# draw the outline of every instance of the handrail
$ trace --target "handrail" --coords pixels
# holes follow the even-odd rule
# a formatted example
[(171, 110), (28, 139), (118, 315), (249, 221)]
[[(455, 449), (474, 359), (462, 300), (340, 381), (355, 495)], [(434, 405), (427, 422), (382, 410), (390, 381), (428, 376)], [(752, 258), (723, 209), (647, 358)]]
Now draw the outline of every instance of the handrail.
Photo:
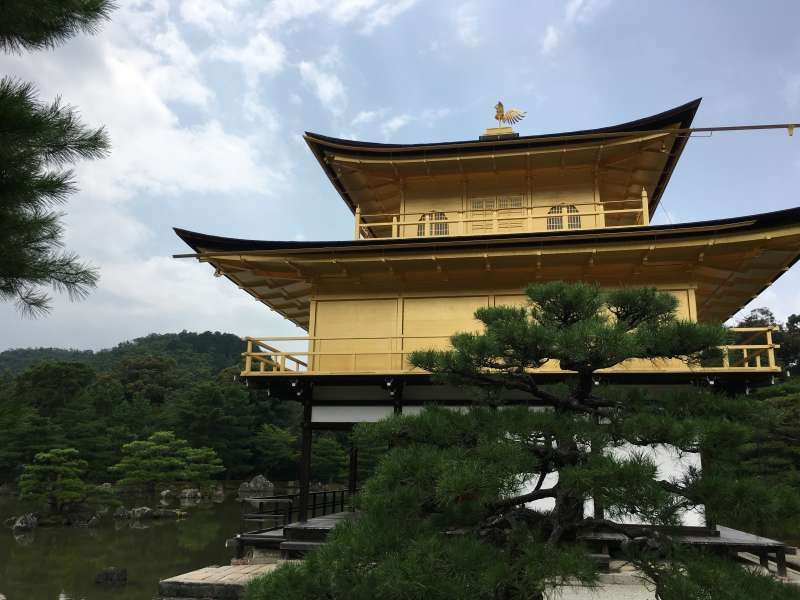
[[(433, 343), (449, 342), (450, 336), (426, 336), (394, 335), (390, 336), (299, 336), (245, 337), (249, 349), (242, 354), (245, 358), (245, 368), (242, 374), (246, 376), (250, 375), (292, 373), (369, 372), (420, 372), (404, 360), (407, 355), (420, 348), (420, 341), (427, 340)], [(774, 351), (781, 346), (772, 342), (773, 327), (729, 328), (733, 334), (750, 334), (745, 342), (736, 342), (718, 347), (722, 352), (722, 366), (702, 366), (704, 370), (748, 369), (777, 370)], [(353, 350), (347, 349), (342, 350), (318, 348), (317, 342), (337, 342), (345, 344), (357, 341), (386, 342), (388, 347)], [(393, 363), (382, 368), (359, 369), (359, 360), (383, 356)], [(350, 357), (349, 366), (343, 368), (325, 369), (319, 360), (332, 357)], [(309, 350), (282, 350), (265, 342), (308, 342)], [(759, 335), (764, 335), (764, 343), (747, 343)], [(259, 370), (253, 371), (253, 360), (259, 363)], [(414, 342), (408, 347), (405, 341)]]
[[(528, 204), (517, 206), (447, 209), (432, 208), (428, 210), (384, 213), (362, 213), (359, 206), (355, 213), (355, 240), (364, 237), (383, 238), (416, 237), (403, 235), (408, 227), (416, 228), (421, 225), (428, 230), (423, 237), (442, 237), (464, 235), (481, 232), (497, 232), (502, 224), (508, 222), (525, 222), (524, 226), (514, 228), (535, 231), (534, 224), (554, 218), (561, 219), (562, 228), (568, 229), (569, 221), (565, 219), (571, 216), (596, 221), (596, 217), (610, 215), (634, 215), (633, 223), (615, 224), (602, 224), (604, 228), (626, 227), (632, 225), (647, 225), (649, 220), (647, 195), (643, 194), (641, 200), (637, 198), (610, 201), (606, 203), (586, 202), (563, 202), (555, 206), (566, 205), (577, 207), (589, 207), (574, 213), (542, 214), (535, 214), (536, 209), (549, 209), (551, 206), (532, 206)], [(390, 235), (376, 235), (374, 228), (391, 228)], [(633, 208), (607, 208), (606, 205), (622, 205), (627, 204), (640, 204)], [(430, 226), (448, 225), (446, 233)], [(583, 222), (575, 229), (588, 227)], [(475, 224), (481, 224), (478, 229), (473, 228)], [(444, 218), (436, 218), (441, 214)]]
[[(256, 511), (247, 511), (243, 505), (240, 516), (240, 530), (244, 533), (244, 524), (248, 522), (254, 522), (263, 524), (269, 520), (273, 526), (246, 532), (250, 534), (278, 530), (292, 523), (295, 515), (299, 517), (300, 507), (300, 492), (295, 493), (270, 496), (252, 496), (241, 498), (241, 502), (258, 502)], [(309, 493), (307, 510), (310, 517), (322, 516), (336, 512), (344, 512), (346, 506), (352, 507), (352, 497), (358, 490), (351, 492), (348, 488), (339, 490), (326, 490)], [(272, 510), (266, 505), (278, 505), (282, 510)]]

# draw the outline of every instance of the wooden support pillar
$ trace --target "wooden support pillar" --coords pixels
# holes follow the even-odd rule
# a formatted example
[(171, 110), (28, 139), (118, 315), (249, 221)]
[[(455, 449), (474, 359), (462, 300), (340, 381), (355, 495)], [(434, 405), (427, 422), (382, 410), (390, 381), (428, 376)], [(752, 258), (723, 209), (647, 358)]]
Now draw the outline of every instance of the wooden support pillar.
[[(601, 520), (605, 519), (605, 513), (602, 501), (593, 495), (592, 497), (593, 509), (593, 515), (595, 519)], [(592, 447), (589, 452), (596, 456), (602, 455), (602, 449), (597, 447)], [(600, 425), (600, 419), (596, 414), (593, 418), (596, 425)], [(608, 554), (607, 550), (602, 553)]]
[(643, 185), (641, 193), (642, 216), (641, 220), (643, 225), (649, 225), (649, 200), (647, 192)]
[(360, 239), (361, 235), (361, 211), (360, 206), (356, 206), (354, 217), (354, 239), (356, 240)]
[(786, 556), (786, 550), (782, 548), (776, 551), (776, 555), (777, 575), (780, 577), (787, 577)]
[(307, 397), (303, 399), (303, 418), (301, 438), (301, 455), (299, 479), (299, 498), (298, 517), (300, 522), (306, 522), (308, 514), (308, 506), (310, 482), (311, 455), (312, 441), (311, 414), (311, 399)]

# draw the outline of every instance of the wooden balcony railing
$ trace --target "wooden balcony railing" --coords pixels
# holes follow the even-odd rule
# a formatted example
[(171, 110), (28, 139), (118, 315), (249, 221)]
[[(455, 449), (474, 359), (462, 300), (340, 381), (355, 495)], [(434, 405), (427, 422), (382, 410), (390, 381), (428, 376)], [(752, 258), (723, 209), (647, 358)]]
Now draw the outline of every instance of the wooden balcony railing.
[[(563, 203), (548, 207), (522, 205), (480, 209), (454, 210), (441, 210), (434, 208), (428, 211), (387, 213), (362, 213), (359, 207), (355, 211), (354, 239), (372, 238), (427, 237), (455, 236), (530, 231), (540, 231), (611, 228), (649, 224), (648, 203), (645, 194), (640, 205), (637, 201), (616, 201), (601, 203)], [(547, 212), (556, 207), (560, 212)]]
[[(420, 372), (408, 363), (408, 354), (419, 349), (449, 347), (449, 336), (331, 337), (304, 336), (300, 337), (247, 337), (242, 376), (272, 376), (349, 373), (394, 374)], [(720, 347), (721, 355), (718, 360), (705, 361), (702, 365), (687, 364), (677, 359), (630, 360), (605, 371), (611, 372), (654, 372), (658, 371), (681, 372), (779, 372), (774, 353), (779, 346), (773, 343), (772, 327), (729, 328), (733, 343)], [(537, 371), (551, 373), (561, 371), (557, 363), (551, 361)]]

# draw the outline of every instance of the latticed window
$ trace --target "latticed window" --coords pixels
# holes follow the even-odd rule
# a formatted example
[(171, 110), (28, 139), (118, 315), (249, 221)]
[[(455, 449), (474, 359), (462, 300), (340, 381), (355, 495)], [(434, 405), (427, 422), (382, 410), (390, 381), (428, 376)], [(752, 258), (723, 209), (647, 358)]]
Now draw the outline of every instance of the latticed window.
[(429, 213), (423, 214), (419, 220), (417, 231), (417, 236), (421, 237), (430, 236), (449, 235), (449, 230), (446, 213), (438, 211), (432, 211)]
[(548, 211), (547, 226), (547, 230), (558, 230), (563, 229), (562, 205), (557, 205), (552, 207)]
[(520, 196), (511, 196), (509, 197), (502, 197), (498, 199), (498, 208), (501, 209), (523, 208), (523, 198)]
[(581, 229), (581, 218), (578, 210), (575, 205), (557, 205), (552, 207), (548, 210), (547, 225), (547, 230), (559, 230), (564, 229), (563, 214), (565, 211), (567, 215), (567, 229)]
[(581, 229), (581, 218), (578, 209), (573, 205), (566, 205), (568, 229)]
[(474, 198), (471, 202), (472, 210), (490, 210), (494, 209), (495, 205), (495, 200), (492, 198)]

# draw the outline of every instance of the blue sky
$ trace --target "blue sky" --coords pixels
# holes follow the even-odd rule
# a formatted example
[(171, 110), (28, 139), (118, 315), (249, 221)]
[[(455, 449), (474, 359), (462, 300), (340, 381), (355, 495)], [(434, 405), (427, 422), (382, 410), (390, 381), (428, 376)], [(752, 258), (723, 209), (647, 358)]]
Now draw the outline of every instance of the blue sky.
[[(554, 0), (495, 2), (471, 0), (181, 0), (120, 0), (121, 7), (98, 35), (78, 38), (55, 50), (0, 57), (0, 72), (36, 82), (44, 99), (58, 95), (80, 108), (87, 123), (107, 125), (114, 147), (111, 158), (77, 167), (81, 189), (66, 206), (67, 244), (102, 270), (99, 288), (86, 300), (75, 304), (57, 297), (52, 316), (35, 321), (21, 319), (11, 306), (0, 306), (0, 347), (53, 346), (100, 348), (152, 332), (212, 329), (247, 335), (292, 335), (293, 327), (203, 265), (170, 258), (186, 249), (170, 229), (174, 225), (207, 233), (259, 239), (348, 239), (353, 219), (300, 138), (304, 130), (371, 141), (412, 142), (471, 139), (493, 124), (493, 106), (498, 99), (529, 112), (517, 129), (524, 135), (604, 126), (656, 113), (700, 96), (704, 97), (695, 126), (800, 121), (800, 3), (793, 1), (728, 1)], [(727, 133), (690, 141), (662, 201), (655, 222), (680, 222), (765, 212), (799, 205), (800, 135), (788, 137), (785, 132)], [(753, 303), (772, 307), (780, 317), (800, 310), (800, 266), (795, 267)]]

